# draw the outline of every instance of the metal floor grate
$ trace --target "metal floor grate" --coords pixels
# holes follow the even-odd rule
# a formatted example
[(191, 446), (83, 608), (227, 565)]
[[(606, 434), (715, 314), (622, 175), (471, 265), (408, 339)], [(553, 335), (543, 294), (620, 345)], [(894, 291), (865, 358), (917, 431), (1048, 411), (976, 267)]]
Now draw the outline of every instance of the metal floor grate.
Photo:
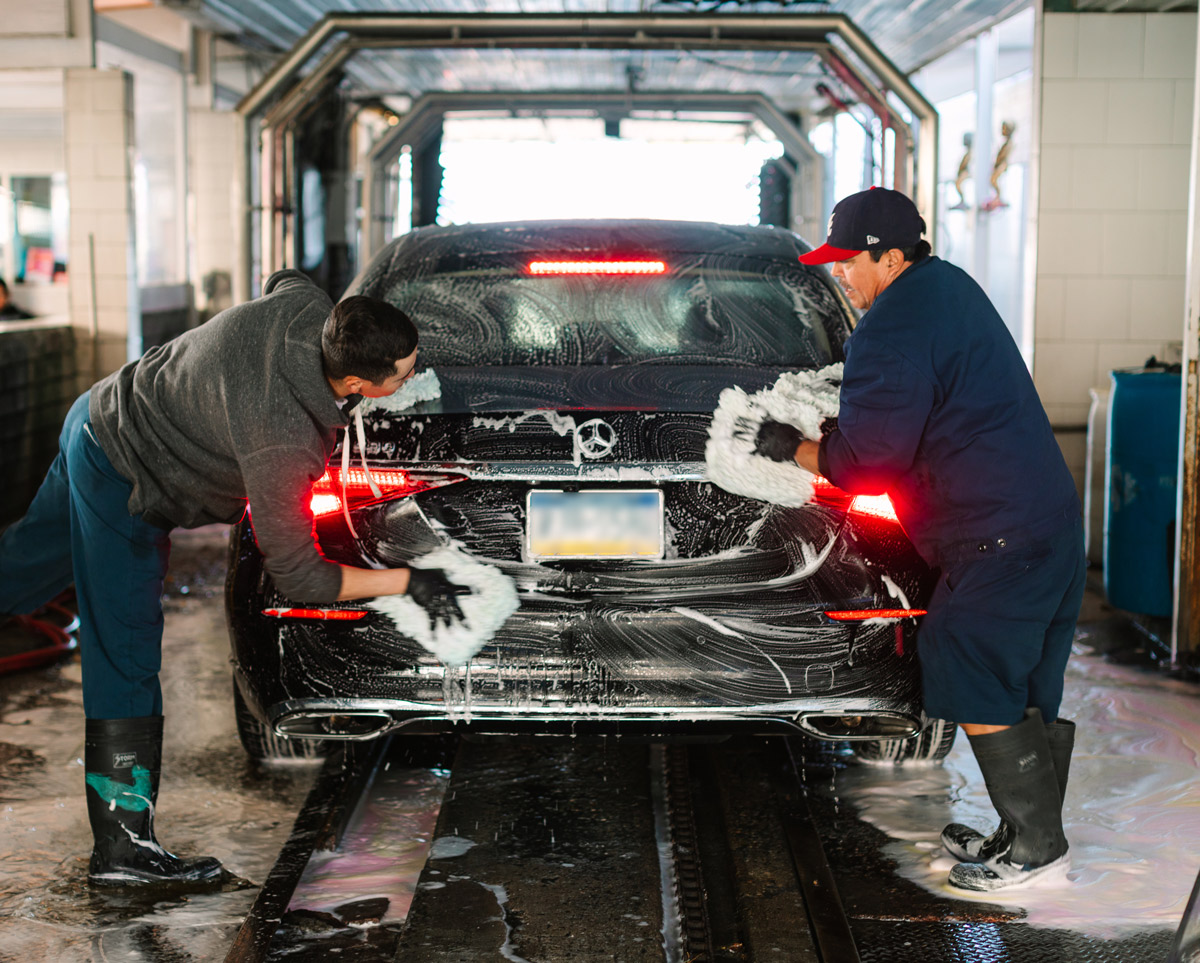
[(1067, 931), (1036, 928), (1020, 923), (897, 922), (866, 920), (851, 920), (862, 963), (1043, 963), (1162, 963), (1166, 961), (1174, 934), (1169, 930), (1155, 930), (1119, 939), (1104, 940)]

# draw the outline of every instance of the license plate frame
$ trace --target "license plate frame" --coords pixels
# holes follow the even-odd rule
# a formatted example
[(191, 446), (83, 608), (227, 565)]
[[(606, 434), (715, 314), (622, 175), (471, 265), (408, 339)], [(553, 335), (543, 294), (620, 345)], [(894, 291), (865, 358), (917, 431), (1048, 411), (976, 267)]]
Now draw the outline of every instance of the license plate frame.
[(662, 559), (665, 552), (664, 494), (660, 488), (626, 489), (583, 489), (576, 491), (535, 488), (526, 492), (525, 556), (533, 561)]

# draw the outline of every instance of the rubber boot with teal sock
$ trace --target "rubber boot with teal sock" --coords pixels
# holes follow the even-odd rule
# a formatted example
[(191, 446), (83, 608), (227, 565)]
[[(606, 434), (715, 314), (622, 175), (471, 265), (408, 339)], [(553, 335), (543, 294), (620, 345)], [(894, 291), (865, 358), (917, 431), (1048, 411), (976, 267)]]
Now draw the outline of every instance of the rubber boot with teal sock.
[(183, 859), (170, 854), (155, 840), (154, 818), (161, 768), (163, 721), (161, 716), (120, 719), (86, 719), (85, 761), (88, 814), (95, 842), (89, 865), (88, 882), (96, 886), (138, 886), (177, 883), (198, 883), (220, 879), (222, 866), (214, 857)]

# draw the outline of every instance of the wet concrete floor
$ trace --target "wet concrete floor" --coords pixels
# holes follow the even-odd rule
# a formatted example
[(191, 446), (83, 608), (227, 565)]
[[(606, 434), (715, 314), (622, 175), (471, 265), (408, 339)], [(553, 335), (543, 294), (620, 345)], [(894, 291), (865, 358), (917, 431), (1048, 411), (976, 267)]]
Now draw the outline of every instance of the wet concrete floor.
[[(176, 533), (165, 599), (166, 627), (162, 677), (167, 731), (157, 831), (163, 844), (179, 854), (215, 854), (243, 883), (231, 882), (223, 891), (148, 900), (92, 893), (85, 882), (90, 840), (83, 793), (83, 725), (78, 658), (0, 676), (0, 961), (221, 961), (292, 825), (318, 770), (312, 763), (265, 767), (247, 761), (235, 735), (222, 598), (225, 557), (224, 528)], [(1064, 815), (1075, 864), (1067, 884), (998, 900), (1010, 918), (1109, 940), (1142, 933), (1158, 940), (1176, 928), (1200, 864), (1200, 685), (1171, 678), (1152, 665), (1118, 665), (1096, 650), (1130, 651), (1127, 627), (1091, 592), (1085, 604), (1078, 648), (1069, 668), (1063, 715), (1077, 719), (1080, 730)], [(965, 739), (960, 739), (944, 766), (907, 770), (856, 765), (838, 768), (823, 788), (838, 814), (876, 828), (885, 870), (934, 894), (942, 893), (950, 861), (936, 846), (937, 833), (948, 818), (987, 827), (993, 817)], [(356, 863), (340, 863), (336, 854), (314, 861), (293, 902), (293, 909), (324, 913), (357, 900), (387, 897), (382, 926), (402, 920), (429, 847), (447, 775), (442, 769), (390, 771), (376, 808), (358, 815)], [(988, 959), (965, 950), (963, 960)]]

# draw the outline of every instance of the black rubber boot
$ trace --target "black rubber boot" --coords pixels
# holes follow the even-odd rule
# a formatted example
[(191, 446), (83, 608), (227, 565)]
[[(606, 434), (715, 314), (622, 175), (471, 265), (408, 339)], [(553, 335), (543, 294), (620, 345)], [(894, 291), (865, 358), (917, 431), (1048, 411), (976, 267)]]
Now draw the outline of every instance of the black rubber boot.
[(89, 866), (88, 882), (97, 886), (130, 886), (175, 883), (197, 883), (219, 879), (223, 867), (215, 858), (180, 859), (164, 850), (154, 838), (154, 811), (160, 779), (163, 719), (159, 716), (109, 720), (87, 719), (85, 746), (86, 794), (89, 819), (95, 840)]
[(1065, 874), (1069, 867), (1068, 844), (1062, 829), (1059, 779), (1054, 767), (1045, 729), (1038, 709), (1029, 709), (1021, 723), (1003, 731), (969, 738), (984, 777), (990, 799), (1000, 815), (1007, 837), (1004, 847), (981, 862), (957, 864), (950, 872), (949, 883), (956, 888), (984, 892), (1024, 885), (1039, 879)]
[[(1007, 847), (1011, 835), (1008, 827), (1002, 823), (988, 836), (964, 824), (952, 823), (943, 828), (941, 839), (943, 846), (949, 853), (962, 862), (985, 862)], [(1059, 787), (1060, 799), (1064, 799), (1074, 741), (1075, 725), (1072, 721), (1060, 718), (1051, 723), (1045, 724), (1045, 733)]]

